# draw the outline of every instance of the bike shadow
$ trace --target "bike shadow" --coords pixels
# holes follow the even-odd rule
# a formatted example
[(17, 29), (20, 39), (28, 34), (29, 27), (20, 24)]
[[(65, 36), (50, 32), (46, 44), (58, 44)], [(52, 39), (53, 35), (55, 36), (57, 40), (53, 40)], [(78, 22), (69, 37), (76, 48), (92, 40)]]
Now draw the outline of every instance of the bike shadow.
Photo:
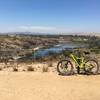
[(96, 75), (100, 75), (100, 72), (96, 74), (86, 73), (78, 73), (80, 74), (76, 73), (69, 74), (67, 75), (63, 74), (59, 74), (57, 75), (64, 76), (70, 76), (77, 75), (75, 76), (79, 75), (92, 76)]

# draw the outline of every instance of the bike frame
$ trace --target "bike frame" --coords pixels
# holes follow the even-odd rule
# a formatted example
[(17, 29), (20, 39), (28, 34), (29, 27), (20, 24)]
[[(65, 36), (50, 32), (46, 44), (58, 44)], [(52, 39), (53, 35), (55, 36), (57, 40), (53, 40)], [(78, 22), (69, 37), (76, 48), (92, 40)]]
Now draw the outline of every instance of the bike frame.
[[(85, 61), (84, 57), (79, 57), (73, 54), (70, 54), (70, 58), (75, 62), (76, 66), (80, 68), (84, 68), (85, 62)], [(78, 60), (82, 61), (79, 63)]]

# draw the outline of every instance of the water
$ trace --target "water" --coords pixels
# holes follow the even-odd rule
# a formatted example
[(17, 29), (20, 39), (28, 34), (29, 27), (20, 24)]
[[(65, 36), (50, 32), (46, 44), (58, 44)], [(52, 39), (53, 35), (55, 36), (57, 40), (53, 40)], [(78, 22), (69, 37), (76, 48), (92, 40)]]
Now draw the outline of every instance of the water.
[(34, 53), (32, 57), (36, 58), (45, 57), (43, 56), (48, 56), (50, 54), (60, 53), (64, 50), (67, 49), (65, 50), (69, 49), (80, 48), (87, 46), (84, 44), (82, 44), (78, 43), (80, 44), (70, 43), (63, 43), (65, 44), (61, 44), (55, 45), (52, 47), (45, 49), (41, 49)]

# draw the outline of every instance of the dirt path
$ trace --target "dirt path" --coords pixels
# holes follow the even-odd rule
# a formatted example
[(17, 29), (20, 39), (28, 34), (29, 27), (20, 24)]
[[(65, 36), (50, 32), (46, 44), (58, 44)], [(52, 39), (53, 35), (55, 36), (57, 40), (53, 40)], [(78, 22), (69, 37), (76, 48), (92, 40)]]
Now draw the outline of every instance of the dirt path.
[(16, 73), (12, 72), (0, 72), (0, 100), (100, 100), (100, 76), (79, 76), (81, 75), (75, 76), (70, 76), (64, 77), (66, 76), (60, 76), (53, 73), (43, 73), (25, 72), (20, 72)]

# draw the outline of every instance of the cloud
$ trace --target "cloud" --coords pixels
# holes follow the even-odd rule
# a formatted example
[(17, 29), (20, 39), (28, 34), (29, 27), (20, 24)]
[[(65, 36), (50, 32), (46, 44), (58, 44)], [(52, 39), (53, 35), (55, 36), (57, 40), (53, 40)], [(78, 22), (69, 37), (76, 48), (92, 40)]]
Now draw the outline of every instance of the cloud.
[(64, 33), (73, 32), (73, 29), (71, 28), (59, 27), (55, 27), (41, 26), (21, 26), (17, 29), (20, 31), (26, 31), (33, 32), (46, 33), (52, 33), (50, 34), (55, 33)]
[(36, 32), (53, 32), (57, 31), (57, 28), (53, 27), (41, 26), (21, 26), (17, 28), (21, 31), (25, 31)]
[[(46, 34), (44, 33), (55, 34), (53, 33), (58, 34), (63, 34), (61, 33), (66, 34), (74, 34), (72, 33), (79, 34), (92, 34), (93, 32), (97, 32), (95, 30), (91, 31), (93, 30), (89, 31), (90, 29), (82, 27), (78, 28), (80, 27), (73, 27), (75, 28), (69, 27), (56, 27), (42, 26), (30, 26), (26, 25), (28, 26), (15, 26), (5, 27), (0, 29), (2, 33), (3, 32), (33, 32), (38, 33), (42, 33)], [(100, 32), (99, 29), (97, 33)]]
[[(61, 27), (49, 27), (49, 26), (10, 26), (10, 27), (6, 28), (7, 29), (1, 32), (37, 32), (37, 33), (50, 33), (53, 34), (53, 33), (64, 33), (64, 32), (67, 32), (69, 30), (65, 28), (61, 28)], [(5, 28), (4, 29), (5, 29)]]
[(20, 26), (21, 29), (38, 29), (45, 30), (49, 30), (56, 29), (54, 27), (50, 27), (38, 26)]

